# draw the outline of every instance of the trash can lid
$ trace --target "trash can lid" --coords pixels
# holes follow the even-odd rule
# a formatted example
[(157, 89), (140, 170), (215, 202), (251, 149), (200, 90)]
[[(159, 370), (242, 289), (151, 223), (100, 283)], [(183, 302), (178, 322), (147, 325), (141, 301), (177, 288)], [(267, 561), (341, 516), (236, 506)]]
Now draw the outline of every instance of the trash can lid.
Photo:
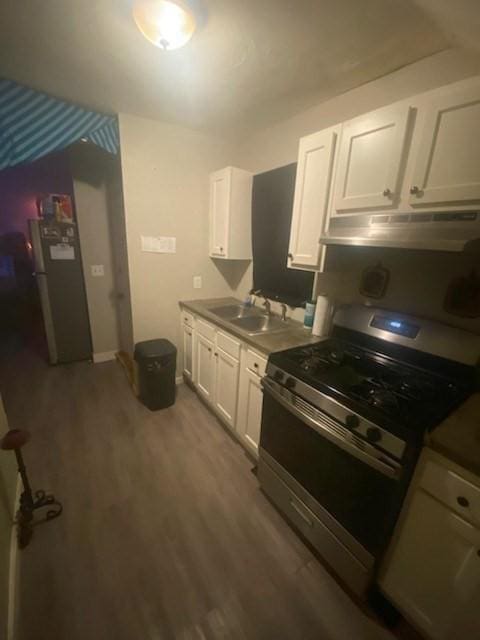
[(176, 355), (176, 348), (168, 339), (155, 339), (153, 340), (143, 341), (136, 344), (135, 347), (134, 356), (135, 360), (149, 359), (169, 355)]

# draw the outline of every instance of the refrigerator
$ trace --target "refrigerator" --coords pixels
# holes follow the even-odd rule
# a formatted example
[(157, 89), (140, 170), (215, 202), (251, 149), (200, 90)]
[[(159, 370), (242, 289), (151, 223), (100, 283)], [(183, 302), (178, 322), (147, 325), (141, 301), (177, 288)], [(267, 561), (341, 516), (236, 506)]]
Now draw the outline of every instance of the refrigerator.
[(92, 355), (92, 344), (85, 287), (77, 228), (75, 224), (55, 221), (29, 220), (29, 225), (33, 255), (34, 269), (42, 310), (48, 347), (50, 364), (56, 364), (91, 359)]

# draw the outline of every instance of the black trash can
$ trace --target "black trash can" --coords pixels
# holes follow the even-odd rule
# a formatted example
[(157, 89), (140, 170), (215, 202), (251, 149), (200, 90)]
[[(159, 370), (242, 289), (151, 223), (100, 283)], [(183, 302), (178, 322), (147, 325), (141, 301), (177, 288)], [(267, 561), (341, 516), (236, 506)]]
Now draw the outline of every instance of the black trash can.
[(166, 408), (174, 404), (176, 389), (176, 359), (177, 351), (175, 346), (169, 341), (165, 339), (158, 339), (136, 343), (134, 357), (138, 365), (139, 397), (143, 404), (151, 410), (156, 410)]

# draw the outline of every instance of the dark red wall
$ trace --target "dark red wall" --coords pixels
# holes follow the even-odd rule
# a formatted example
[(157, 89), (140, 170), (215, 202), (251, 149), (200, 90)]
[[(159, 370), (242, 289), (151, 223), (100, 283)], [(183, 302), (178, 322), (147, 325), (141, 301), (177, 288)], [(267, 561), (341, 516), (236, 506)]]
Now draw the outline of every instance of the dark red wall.
[(67, 151), (53, 153), (27, 165), (22, 165), (0, 171), (0, 235), (13, 231), (22, 231), (28, 239), (28, 219), (37, 217), (37, 210), (36, 203), (37, 197), (51, 193), (58, 193), (69, 194), (73, 197), (73, 185), (69, 165)]

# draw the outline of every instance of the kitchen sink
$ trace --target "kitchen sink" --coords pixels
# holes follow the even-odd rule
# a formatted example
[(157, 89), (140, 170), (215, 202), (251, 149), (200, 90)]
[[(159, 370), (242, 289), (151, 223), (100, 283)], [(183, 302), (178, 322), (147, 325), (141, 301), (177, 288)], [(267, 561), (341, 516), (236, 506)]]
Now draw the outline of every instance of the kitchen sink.
[(245, 331), (251, 335), (280, 331), (284, 331), (288, 329), (288, 323), (274, 316), (262, 314), (253, 316), (236, 318), (231, 320), (231, 323), (235, 326)]
[(236, 305), (228, 305), (210, 309), (210, 312), (214, 314), (223, 319), (230, 320), (237, 319), (241, 319), (249, 317), (257, 317), (262, 315), (262, 311), (253, 307), (247, 307), (243, 305), (240, 304)]

